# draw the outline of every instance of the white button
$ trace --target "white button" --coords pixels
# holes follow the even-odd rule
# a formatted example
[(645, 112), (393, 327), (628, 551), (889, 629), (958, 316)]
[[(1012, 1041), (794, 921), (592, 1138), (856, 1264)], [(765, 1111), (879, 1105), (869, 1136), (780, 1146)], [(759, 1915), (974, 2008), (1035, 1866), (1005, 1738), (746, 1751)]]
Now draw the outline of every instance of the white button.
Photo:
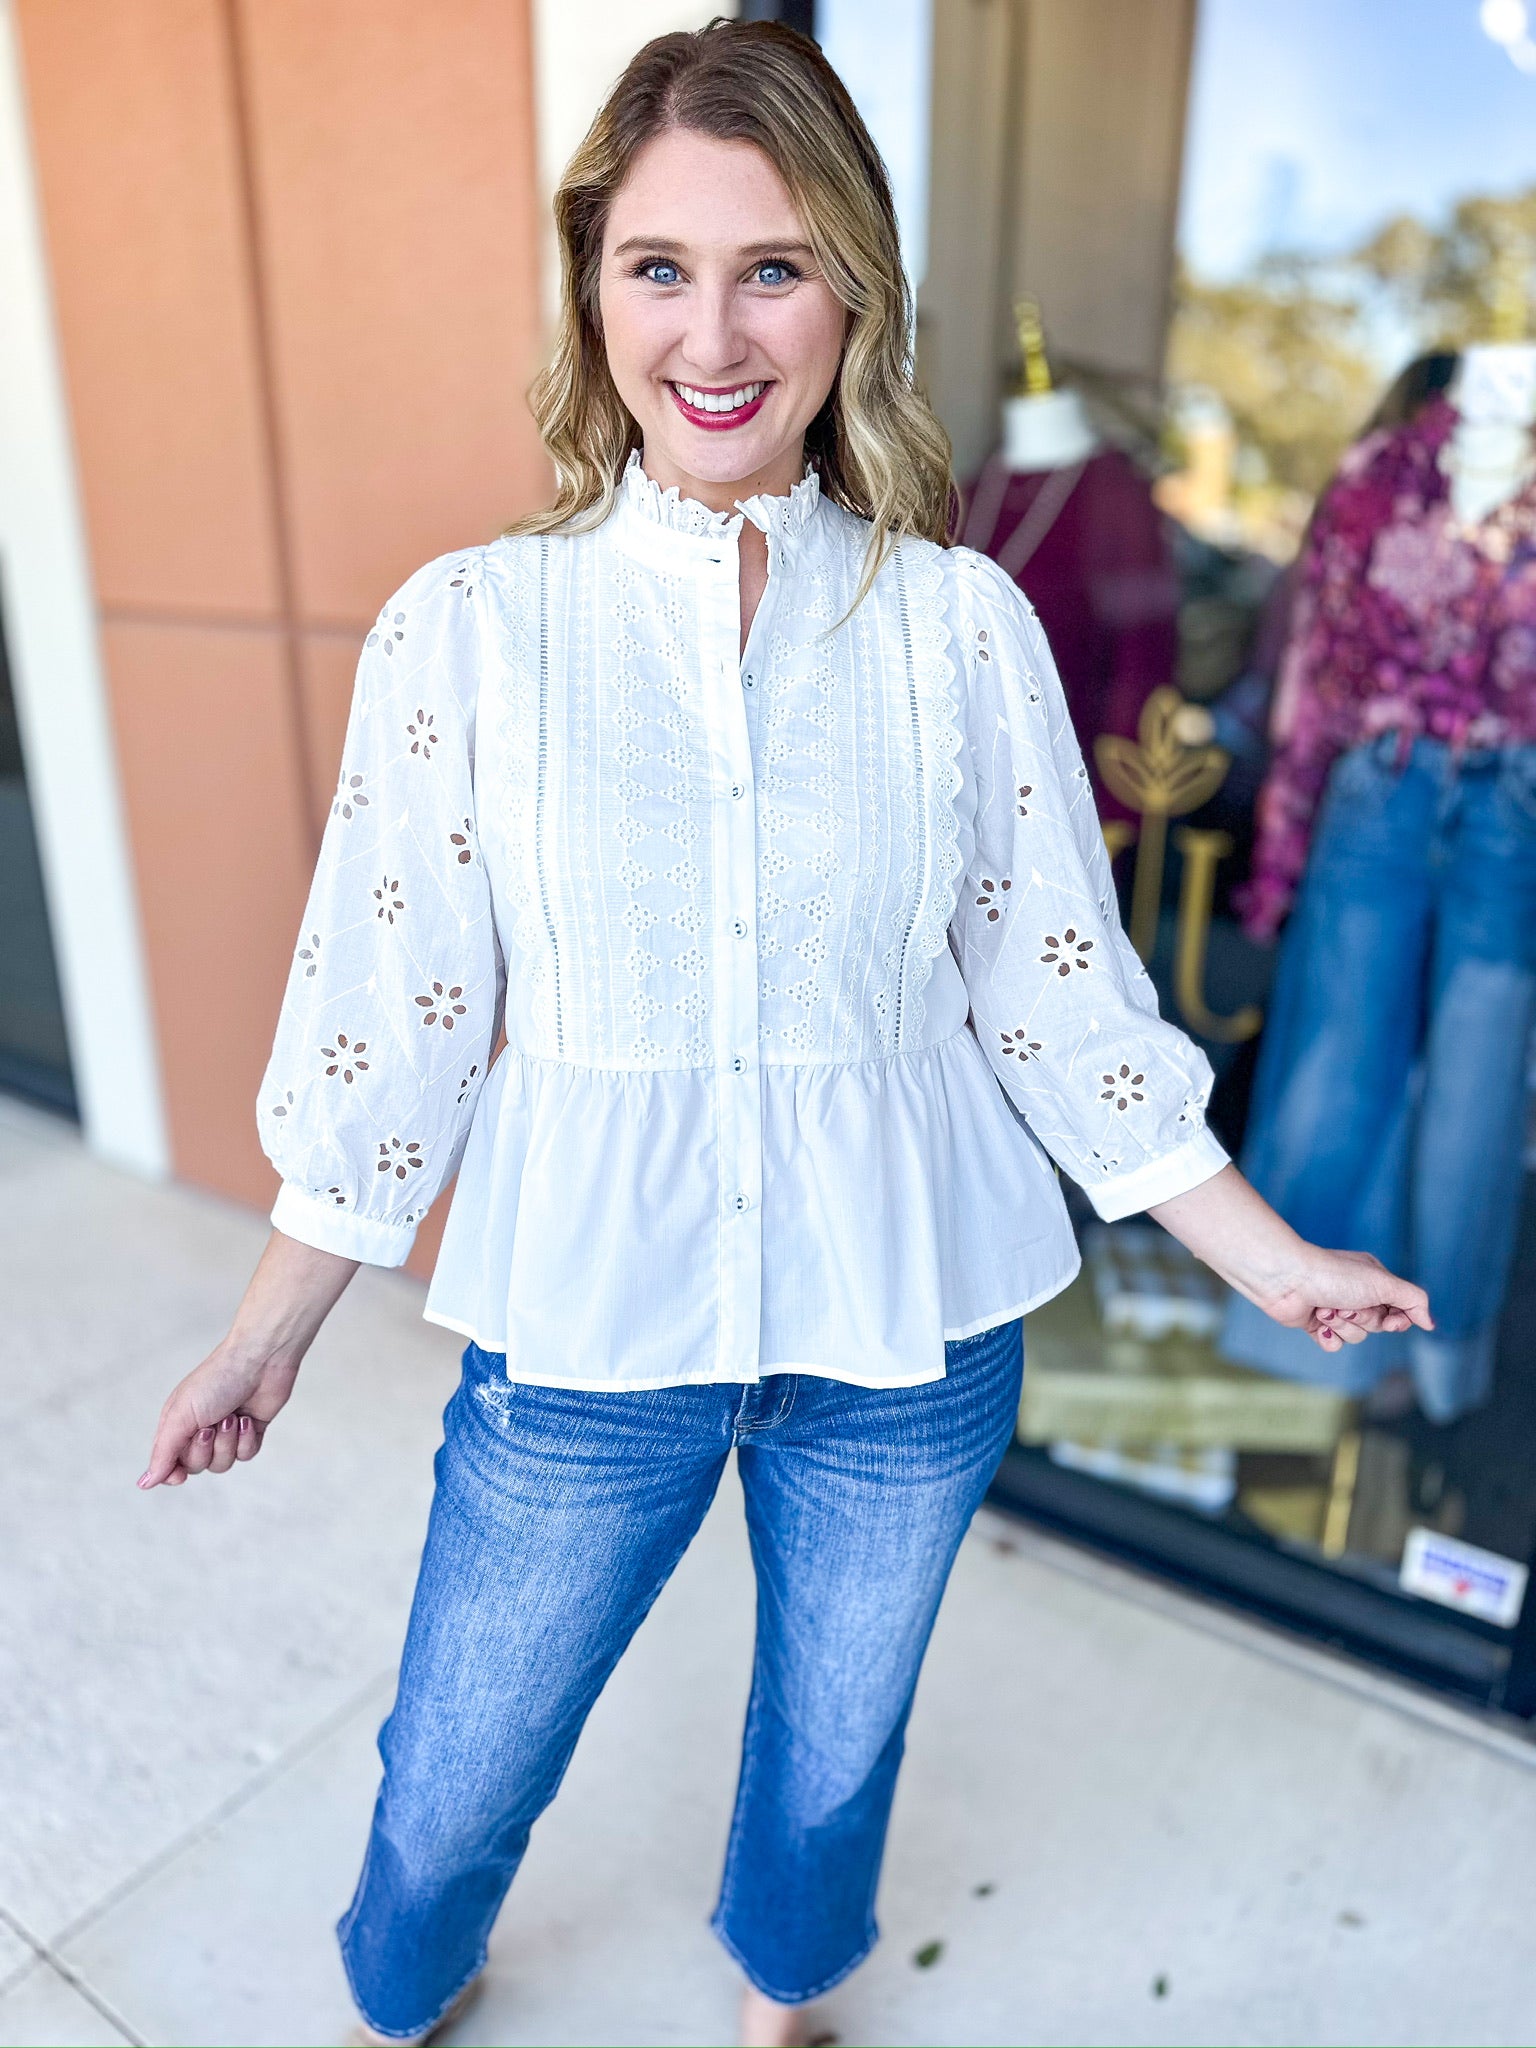
[(736, 919), (733, 923), (731, 928), (737, 937), (746, 937), (748, 928), (745, 922), (740, 919)]
[(751, 688), (755, 687), (756, 678), (750, 673), (746, 673), (743, 678), (743, 683), (746, 688)]
[(743, 1193), (738, 1193), (735, 1198), (734, 1205), (737, 1211), (745, 1211), (750, 1205), (748, 1196)]
[(738, 783), (732, 785), (730, 792), (732, 798), (739, 799), (745, 794), (743, 785)]
[(740, 1056), (735, 1056), (732, 1061), (732, 1071), (739, 1073), (745, 1071), (746, 1066), (746, 1062), (744, 1058)]

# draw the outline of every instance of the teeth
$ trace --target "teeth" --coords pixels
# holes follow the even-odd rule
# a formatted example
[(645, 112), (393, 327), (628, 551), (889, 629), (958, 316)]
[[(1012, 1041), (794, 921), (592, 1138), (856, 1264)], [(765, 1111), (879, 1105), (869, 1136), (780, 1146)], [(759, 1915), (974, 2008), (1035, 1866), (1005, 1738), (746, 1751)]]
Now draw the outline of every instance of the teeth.
[(767, 380), (761, 380), (728, 393), (708, 393), (677, 382), (675, 387), (682, 398), (693, 409), (713, 413), (722, 413), (738, 410), (755, 400), (767, 387)]

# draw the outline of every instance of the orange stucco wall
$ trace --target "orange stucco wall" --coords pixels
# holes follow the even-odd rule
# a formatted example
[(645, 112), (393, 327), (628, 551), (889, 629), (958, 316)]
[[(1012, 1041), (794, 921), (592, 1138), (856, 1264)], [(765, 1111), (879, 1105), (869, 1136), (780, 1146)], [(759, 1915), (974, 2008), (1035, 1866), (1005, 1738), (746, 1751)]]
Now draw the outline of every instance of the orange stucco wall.
[(337, 762), (357, 643), (384, 597), (425, 558), (490, 534), (546, 495), (547, 473), (523, 398), (540, 343), (533, 97), (528, 0), (18, 0), (32, 139), (152, 984), (174, 1160), (184, 1177), (265, 1204), (275, 1183), (255, 1141), (254, 1100)]

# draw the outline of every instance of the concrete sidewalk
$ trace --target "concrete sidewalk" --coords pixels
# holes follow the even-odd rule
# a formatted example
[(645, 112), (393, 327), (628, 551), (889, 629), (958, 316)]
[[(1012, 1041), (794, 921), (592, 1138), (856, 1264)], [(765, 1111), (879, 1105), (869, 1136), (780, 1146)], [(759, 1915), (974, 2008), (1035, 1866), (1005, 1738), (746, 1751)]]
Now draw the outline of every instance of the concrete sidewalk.
[[(251, 1470), (145, 1498), (133, 1487), (164, 1392), (218, 1335), (265, 1235), (261, 1219), (183, 1189), (145, 1187), (89, 1160), (64, 1126), (0, 1102), (0, 1410), (8, 1444), (0, 1509), (0, 2043), (316, 2043), (339, 2040), (351, 2014), (330, 1930), (354, 1880), (377, 1775), (372, 1740), (386, 1708), (426, 1511), (439, 1414), (456, 1377), (458, 1340), (421, 1322), (414, 1282), (365, 1271), (313, 1352), (295, 1401)], [(984, 1515), (963, 1551), (920, 1692), (882, 1893), (883, 1947), (826, 2005), (826, 2022), (851, 2043), (1525, 2043), (1536, 2039), (1536, 1749), (1502, 1731)], [(540, 1827), (493, 1944), (489, 1995), (453, 2038), (484, 2044), (721, 2043), (730, 2040), (734, 1977), (706, 1929), (731, 1798), (751, 1643), (751, 1578), (733, 1480), (596, 1711), (561, 1796)]]

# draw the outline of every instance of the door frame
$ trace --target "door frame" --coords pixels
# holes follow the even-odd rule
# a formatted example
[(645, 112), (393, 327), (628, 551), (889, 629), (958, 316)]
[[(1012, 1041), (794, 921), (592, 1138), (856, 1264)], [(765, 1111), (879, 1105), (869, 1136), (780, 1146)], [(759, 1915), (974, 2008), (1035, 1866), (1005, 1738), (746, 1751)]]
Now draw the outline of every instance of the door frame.
[(162, 1178), (170, 1165), (153, 1014), (97, 626), (96, 608), (33, 174), (20, 46), (11, 0), (0, 0), (0, 599), (75, 1085), (86, 1141), (99, 1156), (145, 1175)]

